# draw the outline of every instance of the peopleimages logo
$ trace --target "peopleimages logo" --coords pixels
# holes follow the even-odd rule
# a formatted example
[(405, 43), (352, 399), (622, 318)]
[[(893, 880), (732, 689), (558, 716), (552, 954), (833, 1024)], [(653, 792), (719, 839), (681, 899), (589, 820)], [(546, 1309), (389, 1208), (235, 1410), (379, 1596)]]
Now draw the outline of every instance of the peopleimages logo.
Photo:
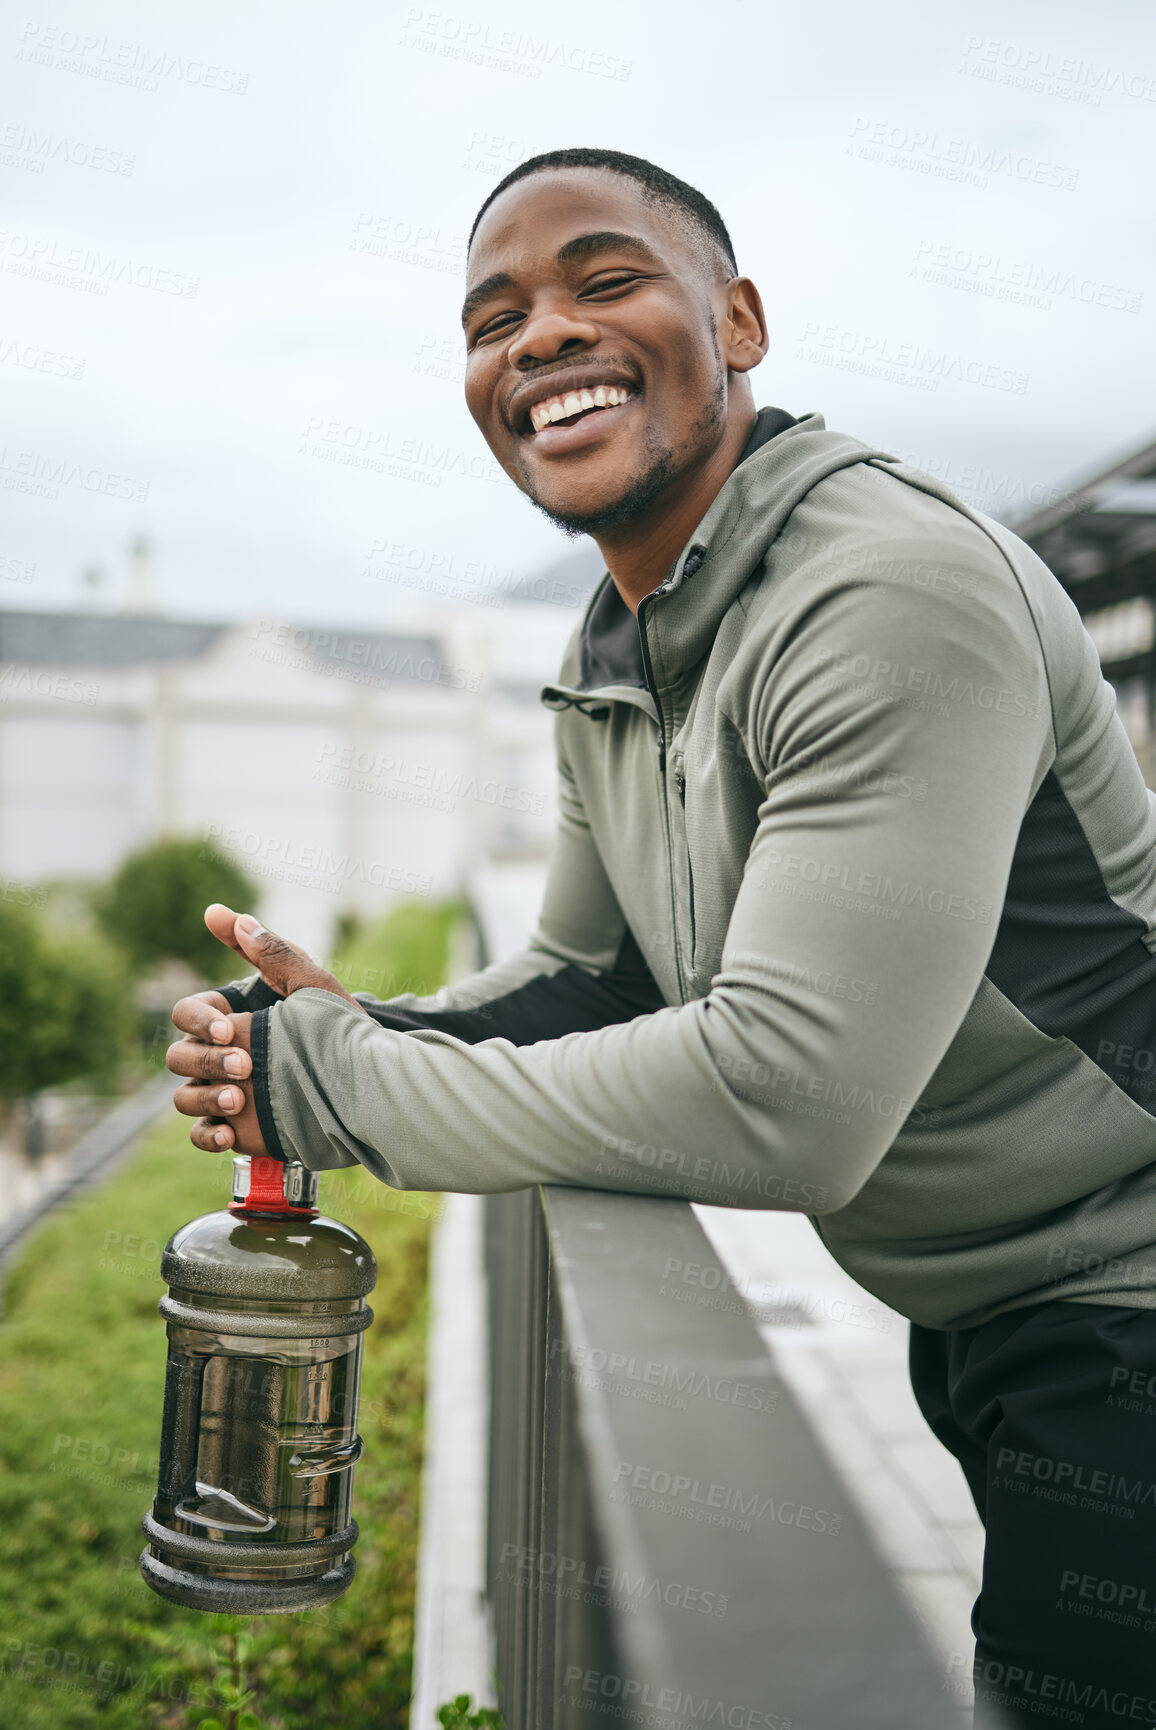
[(0, 335), (0, 365), (11, 366), (18, 369), (78, 381), (82, 381), (87, 363), (84, 358), (26, 343)]
[(989, 186), (989, 175), (1001, 175), (1020, 182), (1074, 191), (1079, 180), (1079, 171), (1051, 161), (962, 138), (953, 138), (928, 129), (859, 117), (853, 123), (847, 153), (860, 158), (982, 188)]
[(1123, 287), (1060, 266), (1044, 265), (979, 249), (922, 239), (918, 245), (910, 274), (935, 285), (961, 288), (977, 295), (1050, 310), (1054, 297), (1089, 306), (1138, 314), (1143, 298), (1139, 288)]
[(468, 236), (464, 233), (444, 233), (441, 229), (423, 222), (415, 223), (404, 218), (361, 211), (355, 222), (349, 249), (373, 256), (386, 258), (393, 262), (411, 264), (447, 274), (465, 275)]
[[(604, 1133), (599, 1146), (599, 1161), (607, 1158), (644, 1168), (653, 1168), (666, 1182), (678, 1176), (704, 1188), (733, 1194), (753, 1191), (769, 1200), (800, 1208), (822, 1208), (827, 1200), (827, 1188), (756, 1168), (735, 1165), (705, 1156), (688, 1156), (686, 1152)], [(740, 1068), (744, 1078), (758, 1071), (770, 1072), (767, 1066), (755, 1064), (752, 1072), (752, 1059), (734, 1059), (723, 1053), (718, 1060), (720, 1069)], [(776, 1077), (788, 1078), (790, 1071), (783, 1067), (775, 1071)]]
[(961, 704), (1006, 715), (1034, 718), (1039, 712), (1038, 698), (989, 685), (977, 685), (973, 680), (955, 675), (947, 679), (940, 670), (909, 666), (860, 653), (821, 647), (816, 652), (814, 666), (836, 676), (868, 681), (882, 690), (891, 689), (931, 698), (946, 704)]
[[(482, 676), (479, 671), (447, 663), (428, 654), (415, 655), (409, 646), (387, 645), (383, 640), (340, 632), (317, 631), (264, 619), (256, 623), (249, 655), (283, 664), (285, 651), (297, 651), (299, 658), (291, 665), (325, 672), (335, 664), (339, 671), (347, 667), (354, 671), (383, 672), (404, 680), (475, 692), (481, 688)], [(379, 687), (390, 689), (389, 680), (382, 680)]]
[(139, 260), (101, 252), (82, 245), (68, 245), (53, 238), (28, 234), (18, 230), (2, 229), (0, 233), (0, 269), (10, 274), (22, 275), (102, 296), (107, 294), (111, 283), (183, 298), (197, 298), (199, 279)]
[(134, 172), (136, 157), (111, 147), (47, 131), (43, 132), (19, 123), (10, 123), (0, 131), (0, 164), (42, 174), (47, 161), (58, 161), (74, 166), (130, 177)]
[[(1087, 1602), (1094, 1602), (1104, 1606), (1114, 1606), (1126, 1612), (1133, 1610), (1150, 1617), (1156, 1616), (1156, 1587), (1150, 1582), (1142, 1585), (1118, 1581), (1066, 1568), (1062, 1573), (1059, 1588), (1061, 1595), (1073, 1595)], [(1149, 1622), (1148, 1628), (1156, 1627), (1156, 1622)]]
[[(457, 798), (464, 798), (505, 810), (539, 814), (545, 809), (545, 795), (495, 781), (479, 782), (475, 776), (429, 763), (414, 762), (370, 749), (326, 743), (317, 752), (321, 765), (314, 773), (313, 778), (350, 786), (361, 791), (388, 792), (390, 784), (396, 789), (430, 794), (447, 800), (446, 809), (455, 810)], [(350, 779), (349, 770), (361, 777), (356, 782)]]
[[(977, 1659), (973, 1671), (977, 1700), (986, 1705), (1012, 1705), (1022, 1710), (1025, 1700), (1042, 1703), (1029, 1707), (1031, 1711), (1081, 1724), (1088, 1722), (1085, 1710), (1111, 1715), (1135, 1724), (1156, 1719), (1156, 1699), (1132, 1694), (1103, 1684), (995, 1660)], [(1065, 1706), (1080, 1709), (1069, 1713), (1059, 1709)]]
[(1014, 1487), (1017, 1479), (1050, 1486), (1064, 1494), (1065, 1499), (1075, 1503), (1074, 1491), (1083, 1494), (1082, 1506), (1124, 1504), (1123, 1517), (1133, 1519), (1135, 1506), (1156, 1505), (1156, 1484), (1142, 1479), (1130, 1480), (1105, 1468), (1086, 1467), (1083, 1463), (1067, 1461), (1004, 1446), (997, 1451), (996, 1474), (1003, 1475), (1006, 1487)]
[(264, 835), (236, 826), (209, 823), (205, 832), (208, 856), (212, 856), (214, 843), (228, 855), (244, 858), (246, 869), (255, 874), (285, 878), (302, 873), (310, 873), (299, 885), (319, 887), (335, 894), (344, 883), (358, 882), (411, 894), (430, 894), (431, 879), (397, 866), (388, 867), (379, 861), (366, 859), (347, 853), (336, 853), (321, 844), (301, 844), (280, 836)]
[[(792, 1730), (792, 1719), (766, 1709), (733, 1703), (632, 1677), (569, 1665), (563, 1675), (563, 1688), (574, 1691), (563, 1694), (562, 1703), (586, 1711), (659, 1727), (663, 1730), (684, 1730), (689, 1723), (717, 1726), (722, 1730)], [(616, 1702), (611, 1707), (599, 1702)]]
[(886, 335), (811, 321), (801, 334), (794, 358), (936, 392), (941, 381), (952, 381), (1024, 396), (1031, 375), (986, 359), (937, 348), (928, 348), (912, 340), (896, 342)]
[(817, 900), (830, 893), (846, 894), (859, 901), (877, 902), (898, 918), (900, 909), (913, 908), (973, 922), (988, 923), (992, 914), (991, 904), (937, 885), (929, 886), (906, 879), (898, 880), (876, 873), (854, 871), (852, 867), (833, 860), (823, 860), (767, 848), (759, 855), (758, 868), (763, 878), (775, 892), (793, 894), (795, 885), (814, 886)]
[(341, 466), (438, 487), (446, 476), (469, 479), (505, 486), (513, 484), (498, 464), (490, 456), (414, 436), (395, 438), (392, 432), (317, 414), (310, 417), (296, 454)]
[[(769, 1414), (775, 1411), (778, 1399), (777, 1391), (757, 1384), (678, 1363), (639, 1358), (622, 1352), (556, 1340), (551, 1343), (550, 1362), (564, 1356), (566, 1369), (577, 1377), (605, 1375), (609, 1380), (605, 1391), (626, 1391), (627, 1384), (633, 1384), (641, 1398), (645, 1389), (656, 1388), (694, 1399), (705, 1399), (740, 1409)], [(681, 1398), (675, 1403), (676, 1409), (687, 1410), (686, 1398)]]
[(711, 1482), (651, 1465), (619, 1460), (614, 1467), (613, 1485), (625, 1487), (611, 1492), (611, 1500), (655, 1508), (656, 1503), (625, 1492), (639, 1492), (646, 1498), (661, 1498), (657, 1509), (750, 1533), (752, 1523), (769, 1515), (770, 1522), (833, 1537), (839, 1536), (843, 1518), (842, 1513), (761, 1494), (759, 1490)]
[(156, 93), (161, 77), (229, 94), (243, 95), (247, 89), (249, 73), (137, 43), (116, 40), (106, 35), (76, 30), (54, 23), (26, 22), (16, 58), (24, 62), (76, 72), (106, 82), (112, 82)]
[(401, 46), (535, 79), (548, 67), (624, 82), (630, 78), (632, 62), (615, 55), (546, 36), (533, 36), (520, 30), (495, 28), (490, 22), (437, 9), (410, 6), (405, 17), (399, 42)]
[(15, 695), (51, 698), (55, 700), (92, 706), (97, 704), (101, 689), (99, 685), (60, 673), (54, 673), (8, 663), (0, 668), (0, 703), (7, 703)]
[(101, 468), (35, 451), (11, 451), (5, 446), (0, 448), (0, 484), (9, 490), (26, 492), (52, 499), (59, 497), (62, 488), (72, 488), (93, 494), (141, 503), (147, 500), (150, 483)]
[(1073, 56), (1061, 56), (1048, 48), (970, 34), (965, 44), (959, 73), (1099, 107), (1105, 93), (1147, 102), (1156, 102), (1156, 76), (1124, 69), (1109, 63), (1096, 63)]
[(673, 1608), (681, 1608), (716, 1617), (725, 1616), (728, 1600), (726, 1596), (682, 1582), (662, 1580), (642, 1572), (633, 1575), (628, 1568), (587, 1562), (587, 1558), (521, 1547), (508, 1541), (502, 1548), (498, 1566), (510, 1569), (508, 1577), (534, 1579), (560, 1596), (583, 1597), (584, 1601), (610, 1604), (634, 1613), (642, 1601), (657, 1600)]

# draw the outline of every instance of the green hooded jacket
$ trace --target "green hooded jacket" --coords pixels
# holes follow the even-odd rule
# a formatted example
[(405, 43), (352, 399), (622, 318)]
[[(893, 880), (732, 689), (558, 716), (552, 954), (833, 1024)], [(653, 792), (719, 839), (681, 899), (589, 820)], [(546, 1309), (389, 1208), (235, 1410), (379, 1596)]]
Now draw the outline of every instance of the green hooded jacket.
[(1026, 545), (926, 476), (808, 417), (763, 410), (755, 438), (663, 583), (632, 617), (606, 577), (543, 697), (555, 710), (561, 813), (540, 921), (528, 949), (429, 999), (364, 1000), (370, 1016), (317, 988), (281, 999), (252, 979), (227, 988), (233, 1005), (252, 1009), (256, 1100), (267, 1145), (318, 1170), (360, 1164), (394, 1187), (486, 1193), (543, 1182), (808, 1213), (840, 1265), (881, 1300), (926, 1326), (960, 1328), (1050, 1297), (1138, 1306), (1156, 1304), (1156, 815), (1091, 642), (1068, 595)]

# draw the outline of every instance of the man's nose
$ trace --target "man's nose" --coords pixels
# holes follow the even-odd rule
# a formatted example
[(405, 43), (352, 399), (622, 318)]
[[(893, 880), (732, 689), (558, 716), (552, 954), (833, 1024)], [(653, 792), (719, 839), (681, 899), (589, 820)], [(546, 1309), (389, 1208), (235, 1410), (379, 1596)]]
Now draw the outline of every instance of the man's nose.
[(567, 353), (597, 344), (600, 333), (597, 325), (571, 312), (559, 309), (544, 310), (528, 318), (508, 350), (509, 363), (524, 370), (536, 364), (553, 360)]

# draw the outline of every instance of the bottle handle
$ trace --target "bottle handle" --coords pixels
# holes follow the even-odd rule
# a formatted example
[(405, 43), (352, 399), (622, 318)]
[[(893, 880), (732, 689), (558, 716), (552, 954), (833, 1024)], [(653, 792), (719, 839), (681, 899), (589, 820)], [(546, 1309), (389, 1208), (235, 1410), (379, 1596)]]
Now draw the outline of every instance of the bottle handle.
[(266, 1154), (257, 1156), (239, 1155), (233, 1160), (233, 1198), (230, 1204), (231, 1211), (240, 1213), (255, 1212), (316, 1214), (318, 1177), (296, 1161), (287, 1163), (278, 1157)]

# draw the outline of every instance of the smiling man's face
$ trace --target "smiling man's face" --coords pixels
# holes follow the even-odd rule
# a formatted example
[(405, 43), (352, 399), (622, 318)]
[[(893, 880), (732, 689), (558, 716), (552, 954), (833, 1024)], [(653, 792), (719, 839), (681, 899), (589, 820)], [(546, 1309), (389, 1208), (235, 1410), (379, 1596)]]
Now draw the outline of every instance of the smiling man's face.
[[(514, 184), (493, 203), (477, 229), (470, 255), (463, 320), (467, 345), (466, 403), (496, 458), (521, 490), (566, 530), (596, 534), (658, 510), (716, 452), (737, 409), (748, 423), (753, 416), (749, 390), (719, 348), (729, 340), (727, 273), (674, 211), (646, 201), (638, 184), (622, 174), (586, 168), (542, 171)], [(744, 352), (740, 373), (762, 357)], [(745, 392), (736, 405), (732, 386), (737, 380)]]

